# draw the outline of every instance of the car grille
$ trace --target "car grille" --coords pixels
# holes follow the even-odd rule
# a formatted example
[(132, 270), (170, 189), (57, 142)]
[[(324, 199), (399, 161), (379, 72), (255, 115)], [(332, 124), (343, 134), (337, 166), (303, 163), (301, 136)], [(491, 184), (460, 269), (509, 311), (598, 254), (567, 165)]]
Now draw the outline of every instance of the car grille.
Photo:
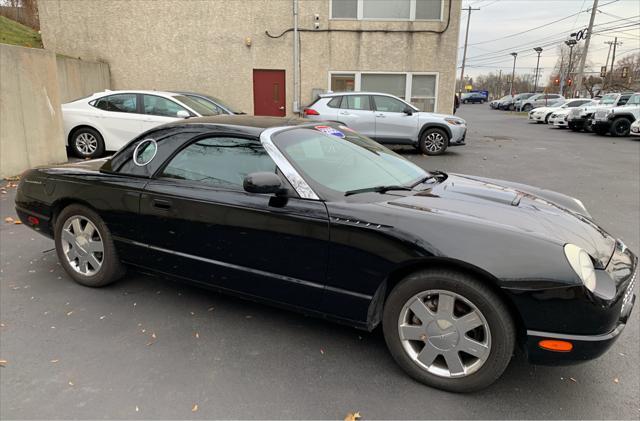
[(553, 114), (549, 117), (552, 118), (556, 118), (557, 116), (557, 114)]
[(637, 277), (637, 270), (636, 270), (626, 290), (622, 303), (621, 313), (624, 313), (625, 307), (630, 304), (630, 302), (633, 296), (633, 292), (634, 290)]
[(607, 110), (600, 110), (595, 113), (594, 118), (598, 120), (606, 120), (606, 119), (608, 112)]

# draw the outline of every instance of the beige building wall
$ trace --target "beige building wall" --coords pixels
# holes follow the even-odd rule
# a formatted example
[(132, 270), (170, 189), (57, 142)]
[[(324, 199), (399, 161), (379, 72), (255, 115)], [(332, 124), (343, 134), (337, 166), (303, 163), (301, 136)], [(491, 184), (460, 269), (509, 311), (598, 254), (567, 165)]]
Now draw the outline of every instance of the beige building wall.
[[(280, 38), (272, 39), (264, 33), (278, 34), (293, 26), (292, 0), (220, 0), (198, 1), (162, 0), (128, 2), (107, 0), (98, 2), (90, 0), (60, 1), (40, 0), (39, 9), (42, 35), (45, 46), (59, 53), (92, 61), (109, 62), (113, 89), (193, 90), (214, 95), (249, 113), (253, 113), (253, 69), (282, 69), (286, 71), (287, 114), (291, 114), (293, 99), (293, 34), (289, 32)], [(449, 6), (448, 1), (453, 1), (448, 29), (443, 34), (423, 33), (383, 33), (301, 32), (301, 105), (308, 104), (312, 99), (312, 88), (329, 89), (329, 71), (422, 72), (436, 72), (438, 76), (437, 111), (447, 113), (452, 111), (461, 0), (445, 0), (443, 6), (443, 21), (415, 22), (330, 20), (330, 0), (300, 0), (299, 22), (301, 28), (313, 28), (315, 14), (319, 15), (320, 29), (442, 30), (446, 26)]]
[(110, 77), (109, 66), (105, 63), (91, 62), (60, 56), (56, 56), (58, 86), (59, 85), (61, 103), (65, 103), (106, 89), (110, 89)]

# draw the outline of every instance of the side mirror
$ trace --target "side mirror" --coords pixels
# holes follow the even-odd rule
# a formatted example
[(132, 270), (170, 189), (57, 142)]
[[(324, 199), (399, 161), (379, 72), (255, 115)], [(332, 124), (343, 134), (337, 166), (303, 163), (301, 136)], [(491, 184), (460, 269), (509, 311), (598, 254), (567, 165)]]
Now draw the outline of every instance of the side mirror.
[(183, 110), (179, 110), (178, 112), (177, 110), (176, 117), (178, 118), (182, 118), (186, 119), (191, 117), (190, 113), (187, 111)]
[(269, 172), (256, 172), (247, 175), (244, 179), (243, 184), (244, 190), (251, 193), (266, 194), (276, 194), (276, 195), (284, 193), (286, 190), (283, 186), (282, 180), (280, 178), (277, 174)]
[(404, 108), (403, 112), (408, 115), (410, 116), (411, 115), (415, 112), (414, 111), (412, 108), (407, 106), (407, 107)]

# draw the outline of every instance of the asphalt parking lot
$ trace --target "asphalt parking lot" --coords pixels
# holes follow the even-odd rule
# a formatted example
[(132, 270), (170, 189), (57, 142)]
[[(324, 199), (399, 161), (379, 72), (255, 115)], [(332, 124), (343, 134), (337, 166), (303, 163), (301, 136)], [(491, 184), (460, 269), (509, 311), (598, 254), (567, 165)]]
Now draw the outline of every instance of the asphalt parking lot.
[[(530, 366), (517, 354), (502, 378), (488, 390), (461, 396), (432, 389), (410, 380), (392, 361), (379, 330), (368, 333), (192, 287), (141, 275), (130, 275), (114, 285), (101, 289), (90, 289), (73, 283), (58, 264), (51, 241), (20, 225), (0, 221), (0, 359), (7, 361), (0, 371), (0, 418), (219, 418), (250, 418), (343, 419), (348, 412), (360, 411), (364, 419), (397, 418), (480, 419), (504, 418), (515, 419), (637, 419), (640, 415), (640, 310), (636, 308), (621, 339), (599, 360), (568, 367)], [(468, 146), (452, 148), (443, 157), (425, 157), (410, 149), (399, 149), (406, 157), (426, 168), (513, 180), (563, 192), (581, 199), (597, 221), (636, 252), (640, 251), (640, 139), (601, 137), (527, 123), (524, 115), (490, 110), (486, 105), (463, 105), (458, 114), (469, 122)], [(14, 188), (6, 188), (7, 193), (0, 195), (1, 218), (15, 217), (13, 205)]]

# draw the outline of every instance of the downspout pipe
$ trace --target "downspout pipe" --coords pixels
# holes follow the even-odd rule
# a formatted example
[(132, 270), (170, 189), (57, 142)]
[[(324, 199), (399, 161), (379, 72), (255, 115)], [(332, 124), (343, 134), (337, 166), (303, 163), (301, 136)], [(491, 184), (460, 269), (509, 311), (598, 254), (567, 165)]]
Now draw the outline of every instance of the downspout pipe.
[(293, 95), (293, 113), (300, 113), (300, 49), (298, 25), (298, 17), (299, 13), (298, 9), (299, 5), (299, 0), (293, 0), (293, 36), (293, 80), (294, 84)]

